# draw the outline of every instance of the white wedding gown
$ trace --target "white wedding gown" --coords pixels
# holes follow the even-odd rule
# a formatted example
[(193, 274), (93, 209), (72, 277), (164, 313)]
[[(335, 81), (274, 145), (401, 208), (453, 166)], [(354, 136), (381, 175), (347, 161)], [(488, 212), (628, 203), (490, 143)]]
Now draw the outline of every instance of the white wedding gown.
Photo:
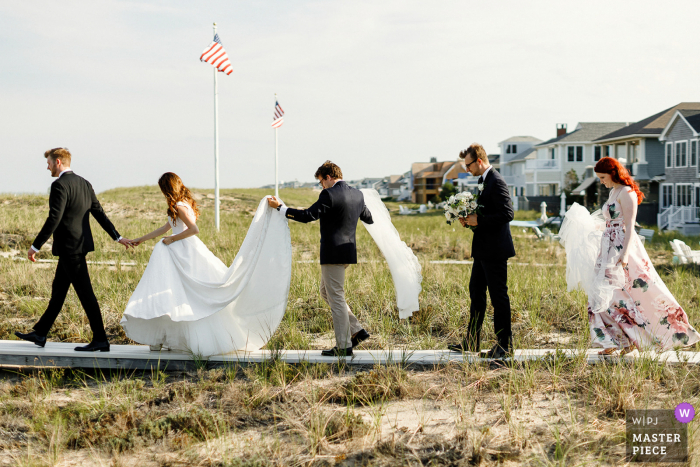
[[(121, 323), (128, 337), (141, 344), (162, 345), (168, 348), (189, 351), (202, 356), (220, 355), (239, 350), (258, 350), (266, 344), (279, 326), (286, 308), (291, 277), (292, 248), (287, 218), (268, 206), (267, 198), (262, 198), (245, 239), (231, 266), (227, 267), (194, 235), (166, 246), (161, 240), (156, 244), (146, 269), (127, 305)], [(400, 238), (387, 209), (376, 190), (361, 190), (375, 223), (364, 225), (386, 259), (395, 285), (399, 318), (406, 318), (419, 309), (419, 297), (422, 279), (420, 263), (411, 250)], [(169, 219), (173, 234), (181, 233), (187, 228), (181, 220), (175, 224)], [(191, 209), (187, 203), (176, 203)]]
[[(211, 252), (196, 235), (166, 245), (160, 240), (155, 246), (146, 269), (125, 310), (121, 323), (128, 337), (137, 342), (150, 345), (161, 344), (169, 348), (188, 351), (204, 356), (220, 355), (239, 350), (257, 350), (265, 345), (279, 326), (286, 308), (291, 276), (291, 240), (286, 218), (268, 206), (267, 199), (262, 198), (244, 241), (232, 264), (229, 268)], [(173, 234), (181, 233), (187, 228), (181, 220), (175, 224), (169, 219)], [(188, 204), (181, 202), (177, 204), (190, 208)]]

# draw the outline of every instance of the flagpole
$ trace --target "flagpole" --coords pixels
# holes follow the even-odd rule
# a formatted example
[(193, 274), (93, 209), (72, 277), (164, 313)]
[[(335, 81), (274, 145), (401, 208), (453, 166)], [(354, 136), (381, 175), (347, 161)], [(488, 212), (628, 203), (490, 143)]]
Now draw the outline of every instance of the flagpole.
[[(218, 83), (217, 79), (218, 71), (215, 66), (213, 70), (214, 74), (214, 114), (215, 119), (214, 138), (215, 166), (215, 221), (216, 231), (218, 232), (220, 228), (220, 219), (219, 212), (220, 208), (219, 185), (219, 162), (218, 127)], [(216, 36), (216, 23), (213, 23), (214, 36)]]
[[(275, 127), (275, 196), (279, 198), (278, 181), (278, 127)], [(275, 93), (275, 106), (277, 103), (277, 96)]]

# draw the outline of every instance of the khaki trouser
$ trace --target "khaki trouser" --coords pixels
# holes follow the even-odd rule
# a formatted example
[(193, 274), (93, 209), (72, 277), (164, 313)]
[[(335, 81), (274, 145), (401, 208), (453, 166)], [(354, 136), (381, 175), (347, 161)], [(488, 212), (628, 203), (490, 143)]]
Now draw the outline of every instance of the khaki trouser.
[(321, 266), (322, 276), (320, 288), (320, 293), (322, 297), (330, 307), (331, 309), (336, 340), (338, 349), (346, 349), (352, 347), (351, 336), (363, 329), (363, 327), (350, 309), (345, 300), (344, 291), (344, 286), (345, 270), (348, 264), (325, 264)]

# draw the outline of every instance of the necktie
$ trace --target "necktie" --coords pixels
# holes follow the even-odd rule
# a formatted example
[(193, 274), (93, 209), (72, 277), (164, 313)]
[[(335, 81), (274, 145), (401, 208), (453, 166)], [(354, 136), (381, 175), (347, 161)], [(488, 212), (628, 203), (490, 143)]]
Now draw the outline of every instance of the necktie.
[(480, 176), (478, 180), (478, 184), (482, 184), (484, 180), (483, 181), (483, 176)]

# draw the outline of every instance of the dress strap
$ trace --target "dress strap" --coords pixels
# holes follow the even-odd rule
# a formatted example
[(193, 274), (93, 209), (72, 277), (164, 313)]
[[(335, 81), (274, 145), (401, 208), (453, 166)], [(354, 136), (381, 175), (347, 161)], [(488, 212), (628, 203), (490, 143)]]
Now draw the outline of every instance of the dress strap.
[[(626, 185), (622, 185), (616, 194), (614, 199), (610, 200), (608, 200), (609, 205), (610, 204), (617, 200), (618, 197), (622, 190), (625, 186)], [(615, 189), (617, 189), (616, 187)]]

